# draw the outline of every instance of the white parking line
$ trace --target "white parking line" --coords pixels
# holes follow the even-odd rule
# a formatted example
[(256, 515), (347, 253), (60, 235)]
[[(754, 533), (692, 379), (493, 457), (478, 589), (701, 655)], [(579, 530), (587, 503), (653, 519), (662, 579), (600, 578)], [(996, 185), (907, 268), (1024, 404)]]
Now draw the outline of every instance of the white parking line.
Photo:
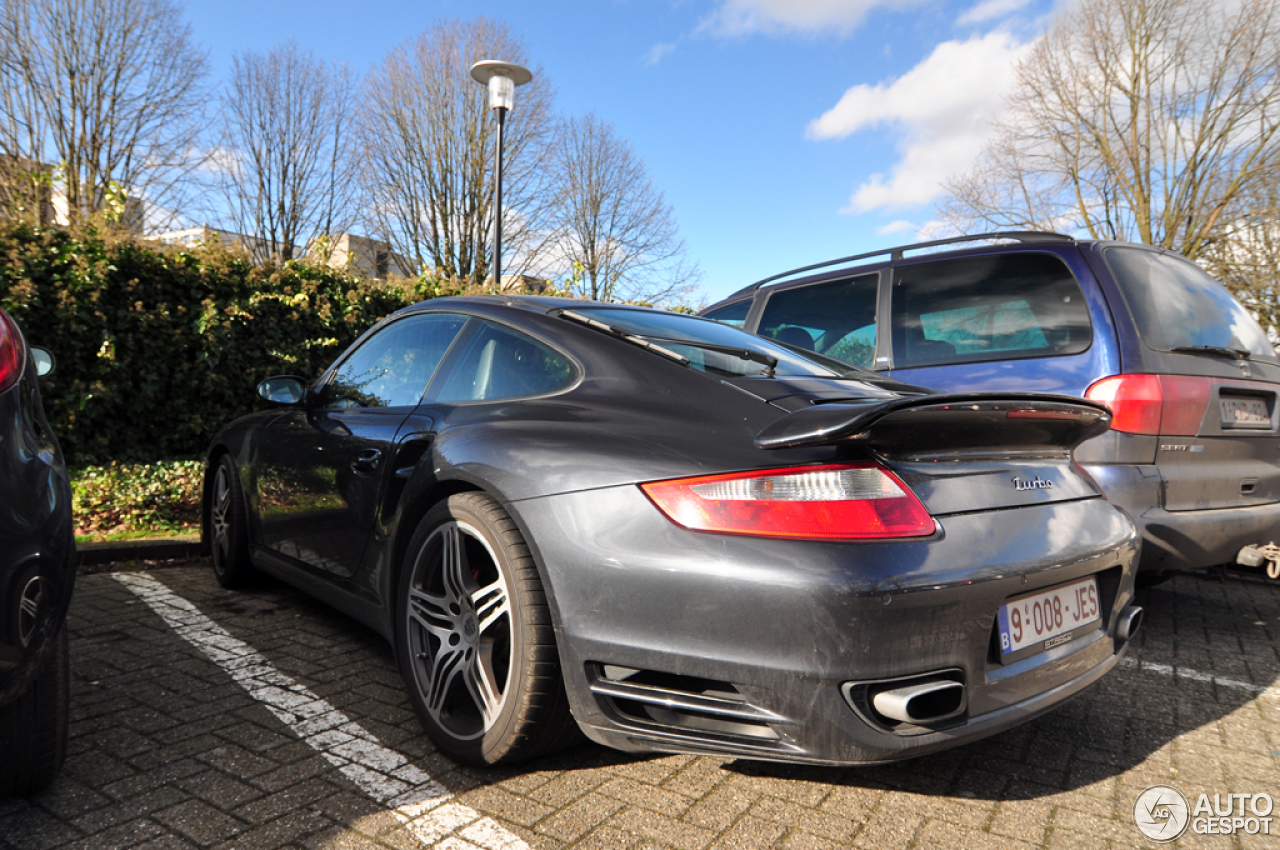
[(1204, 683), (1211, 683), (1220, 687), (1249, 691), (1260, 697), (1280, 700), (1280, 688), (1261, 686), (1240, 680), (1221, 677), (1188, 668), (1143, 661), (1127, 656), (1119, 662), (1121, 667), (1173, 678), (1181, 678)]
[(382, 745), (376, 737), (295, 680), (275, 669), (265, 658), (200, 612), (195, 606), (146, 573), (116, 573), (112, 575), (153, 609), (172, 629), (220, 667), (373, 800), (389, 808), (420, 842), (445, 850), (529, 850), (525, 842), (490, 818), (456, 801), (452, 793), (401, 754)]

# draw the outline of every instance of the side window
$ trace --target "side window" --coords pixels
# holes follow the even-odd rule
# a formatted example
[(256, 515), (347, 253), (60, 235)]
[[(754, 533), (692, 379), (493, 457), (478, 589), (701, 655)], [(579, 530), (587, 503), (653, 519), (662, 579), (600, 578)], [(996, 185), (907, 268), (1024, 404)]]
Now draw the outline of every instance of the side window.
[(432, 390), (436, 401), (452, 403), (522, 397), (551, 393), (571, 383), (575, 376), (575, 371), (569, 360), (549, 347), (521, 333), (487, 321), (476, 320), (476, 328), (458, 354), (451, 358), (451, 364), (443, 385), (438, 392)]
[(836, 358), (863, 368), (870, 368), (873, 364), (876, 341), (876, 313), (878, 273), (864, 275), (773, 292), (766, 304), (759, 327), (759, 333), (787, 344)]
[(752, 304), (752, 299), (747, 299), (717, 309), (708, 313), (702, 314), (704, 318), (708, 318), (743, 329)]
[(918, 264), (895, 269), (892, 306), (894, 364), (896, 368), (1079, 353), (1091, 346), (1092, 329), (1082, 290), (1062, 260), (1052, 255), (1023, 253)]
[(466, 316), (444, 313), (427, 313), (412, 315), (391, 323), (366, 340), (343, 360), (324, 392), (323, 406), (329, 408), (363, 408), (413, 406), (418, 404), (433, 373), (466, 320)]

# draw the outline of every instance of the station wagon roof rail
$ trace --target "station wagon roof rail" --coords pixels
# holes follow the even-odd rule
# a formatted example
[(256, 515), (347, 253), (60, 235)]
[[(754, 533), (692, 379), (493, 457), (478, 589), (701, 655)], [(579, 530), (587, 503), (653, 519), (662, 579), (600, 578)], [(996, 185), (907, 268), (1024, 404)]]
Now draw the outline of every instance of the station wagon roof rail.
[(996, 240), (1000, 239), (1018, 241), (1026, 243), (1045, 242), (1076, 242), (1073, 237), (1052, 232), (1022, 231), (999, 231), (989, 233), (965, 235), (904, 245), (831, 260), (805, 266), (774, 275), (751, 284), (734, 293), (732, 297), (752, 292), (765, 285), (806, 272), (831, 266), (889, 255), (892, 262), (898, 262), (904, 259), (906, 251), (923, 249), (959, 243)]

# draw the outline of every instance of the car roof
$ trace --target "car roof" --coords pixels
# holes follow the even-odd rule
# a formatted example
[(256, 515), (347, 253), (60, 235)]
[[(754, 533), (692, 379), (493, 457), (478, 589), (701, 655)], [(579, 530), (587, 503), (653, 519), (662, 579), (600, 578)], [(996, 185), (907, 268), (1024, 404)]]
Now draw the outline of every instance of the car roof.
[[(753, 293), (770, 284), (775, 284), (780, 287), (796, 282), (785, 280), (794, 276), (834, 266), (839, 266), (880, 257), (887, 258), (885, 262), (865, 264), (869, 266), (883, 266), (892, 265), (907, 259), (906, 252), (974, 242), (1014, 242), (1022, 244), (1041, 244), (1048, 243), (1077, 245), (1085, 243), (1070, 236), (1052, 232), (1030, 231), (1001, 231), (988, 233), (965, 235), (902, 245), (815, 263), (766, 277), (736, 291), (717, 303), (726, 303)], [(973, 253), (1003, 246), (983, 244), (970, 247), (963, 247), (945, 253)], [(803, 280), (822, 276), (813, 275)]]
[[(668, 313), (661, 308), (632, 304), (553, 296), (495, 293), (497, 294), (472, 294), (441, 296), (416, 303), (404, 309), (413, 312), (434, 308), (464, 308), (468, 306), (485, 307), (504, 306), (544, 314), (554, 310), (602, 308), (643, 312)], [(693, 314), (682, 314), (694, 319), (710, 321)]]

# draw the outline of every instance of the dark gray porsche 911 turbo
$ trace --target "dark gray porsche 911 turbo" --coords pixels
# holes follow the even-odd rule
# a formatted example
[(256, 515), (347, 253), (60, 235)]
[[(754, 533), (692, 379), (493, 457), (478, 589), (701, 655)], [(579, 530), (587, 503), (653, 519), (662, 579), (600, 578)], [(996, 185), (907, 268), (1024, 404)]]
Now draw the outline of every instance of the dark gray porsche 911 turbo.
[(537, 297), (472, 296), (435, 299), (398, 312), (366, 333), (316, 381), (276, 376), (258, 385), (270, 408), (228, 424), (211, 445), (206, 480), (205, 534), (219, 581), (236, 587), (261, 570), (285, 580), (373, 627), (393, 643), (413, 706), (440, 749), (468, 763), (496, 764), (534, 757), (586, 736), (611, 747), (836, 764), (870, 763), (914, 756), (992, 734), (1053, 708), (1099, 679), (1120, 660), (1142, 617), (1133, 602), (1134, 526), (1071, 460), (1072, 447), (1108, 428), (1108, 410), (1089, 401), (1037, 394), (937, 395), (707, 320), (644, 308)]

